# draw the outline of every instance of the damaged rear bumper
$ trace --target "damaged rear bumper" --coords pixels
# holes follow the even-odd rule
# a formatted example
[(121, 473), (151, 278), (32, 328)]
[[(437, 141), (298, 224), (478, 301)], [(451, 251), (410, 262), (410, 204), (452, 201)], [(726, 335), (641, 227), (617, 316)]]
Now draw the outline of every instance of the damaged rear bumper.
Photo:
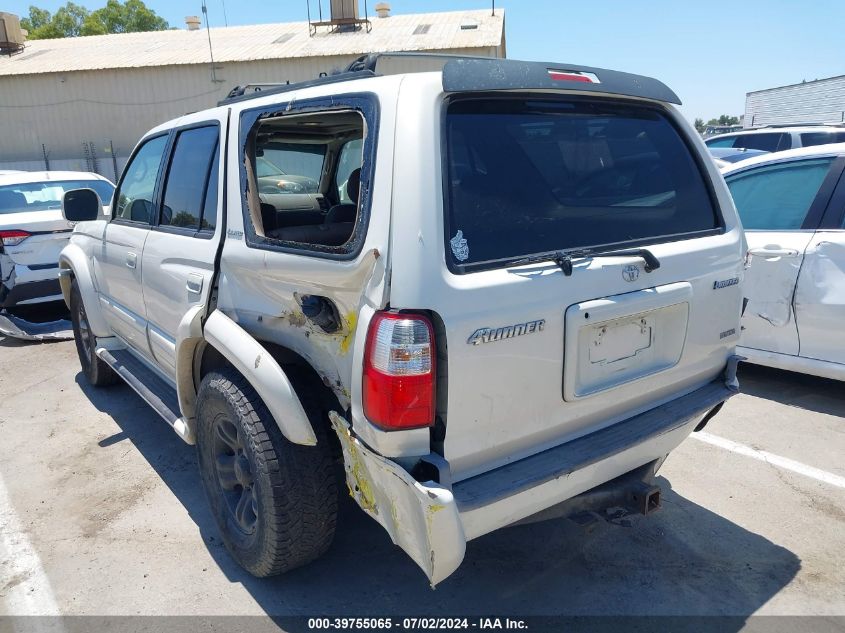
[(360, 507), (385, 528), (394, 543), (403, 549), (423, 570), (433, 585), (443, 580), (457, 569), (464, 557), (466, 542), (456, 503), (450, 490), (434, 482), (419, 483), (397, 464), (373, 452), (351, 434), (348, 423), (335, 412), (330, 412), (333, 427), (341, 441), (348, 485), (351, 494)]
[(2, 311), (0, 311), (0, 335), (26, 340), (36, 341), (51, 340), (68, 340), (74, 337), (71, 321), (64, 319), (40, 323), (33, 323)]
[(353, 435), (347, 422), (333, 411), (330, 415), (333, 426), (341, 442), (350, 493), (362, 508), (382, 525), (393, 539), (424, 571), (433, 586), (447, 577), (461, 564), (467, 541), (532, 516), (607, 482), (611, 482), (647, 464), (658, 463), (684, 440), (708, 414), (738, 391), (735, 374), (736, 362), (731, 358), (725, 376), (686, 395), (638, 415), (540, 453), (446, 487), (433, 481), (419, 483), (402, 467), (372, 451)]

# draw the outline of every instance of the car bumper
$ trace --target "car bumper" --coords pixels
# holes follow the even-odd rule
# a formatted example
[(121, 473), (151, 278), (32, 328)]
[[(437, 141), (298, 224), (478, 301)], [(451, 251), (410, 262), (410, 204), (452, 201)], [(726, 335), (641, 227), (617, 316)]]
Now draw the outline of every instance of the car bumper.
[(0, 283), (0, 308), (9, 308), (19, 305), (31, 304), (62, 299), (62, 294), (56, 270), (52, 270), (53, 277), (45, 279), (23, 283), (19, 282), (13, 277), (11, 282)]
[[(341, 442), (350, 493), (362, 508), (382, 525), (392, 538), (424, 571), (433, 585), (448, 577), (462, 562), (467, 541), (534, 515), (645, 465), (662, 459), (682, 442), (714, 409), (739, 391), (735, 375), (737, 361), (734, 356), (729, 363), (725, 376), (675, 400), (613, 425), (538, 454), (454, 484), (417, 481), (402, 467), (370, 450), (352, 433), (347, 422), (334, 412), (329, 416)], [(431, 460), (446, 464), (438, 455)]]

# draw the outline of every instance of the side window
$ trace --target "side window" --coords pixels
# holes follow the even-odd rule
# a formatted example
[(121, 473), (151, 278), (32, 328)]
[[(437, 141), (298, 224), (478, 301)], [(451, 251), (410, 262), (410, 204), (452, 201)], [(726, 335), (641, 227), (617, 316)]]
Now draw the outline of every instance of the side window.
[(845, 142), (845, 131), (841, 132), (822, 132), (802, 133), (800, 136), (803, 147)]
[(729, 148), (734, 147), (734, 141), (740, 137), (732, 136), (727, 136), (729, 137), (724, 137), (706, 141), (707, 147), (714, 148)]
[(796, 230), (800, 229), (833, 162), (832, 158), (799, 161), (762, 167), (727, 178), (727, 182), (745, 230)]
[[(362, 160), (363, 139), (357, 139), (346, 142), (342, 147), (338, 161), (335, 177), (335, 188), (337, 192), (338, 200), (341, 204), (352, 204), (357, 203), (357, 194), (355, 190), (356, 184), (354, 176), (350, 182), (350, 178), (355, 170), (360, 169)], [(350, 192), (356, 196), (353, 202)]]
[(350, 110), (283, 115), (259, 119), (247, 138), (245, 163), (249, 185), (247, 196), (249, 215), (255, 235), (270, 244), (328, 252), (342, 252), (354, 233), (358, 215), (358, 199), (365, 134), (364, 119), (359, 112)]
[[(162, 205), (159, 224), (196, 230), (205, 229), (213, 229), (216, 218), (216, 165), (219, 161), (218, 154), (218, 128), (214, 126), (186, 129), (178, 133), (164, 186)], [(207, 205), (208, 191), (211, 187), (215, 190), (214, 205)]]
[(770, 152), (782, 151), (791, 148), (791, 139), (789, 134), (783, 133), (761, 133), (759, 134), (751, 134), (741, 135), (737, 137), (734, 146), (749, 149), (755, 149)]
[(116, 204), (113, 219), (121, 219), (140, 223), (149, 224), (152, 218), (153, 198), (157, 176), (167, 142), (167, 136), (163, 135), (147, 141), (137, 152), (125, 170), (116, 199)]

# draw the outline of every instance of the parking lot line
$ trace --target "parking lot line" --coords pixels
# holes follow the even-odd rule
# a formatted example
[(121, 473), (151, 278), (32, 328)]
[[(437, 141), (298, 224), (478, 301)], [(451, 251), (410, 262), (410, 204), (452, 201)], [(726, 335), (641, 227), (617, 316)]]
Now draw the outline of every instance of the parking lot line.
[(845, 489), (845, 477), (840, 476), (793, 460), (760, 450), (717, 436), (704, 432), (693, 433), (690, 437), (741, 455), (747, 456), (828, 484)]
[(0, 568), (5, 585), (0, 587), (3, 605), (2, 612), (8, 615), (61, 615), (51, 587), (38, 555), (33, 548), (13, 507), (5, 483), (0, 475)]

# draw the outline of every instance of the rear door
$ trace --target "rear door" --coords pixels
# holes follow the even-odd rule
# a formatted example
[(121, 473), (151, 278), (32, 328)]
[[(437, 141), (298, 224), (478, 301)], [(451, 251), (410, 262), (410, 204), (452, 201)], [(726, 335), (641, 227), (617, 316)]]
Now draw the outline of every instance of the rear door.
[(143, 252), (143, 289), (151, 351), (157, 363), (171, 376), (175, 375), (175, 343), (179, 323), (192, 306), (205, 305), (212, 281), (215, 257), (220, 240), (218, 210), (220, 206), (221, 149), (220, 132), (222, 122), (217, 120), (199, 123), (174, 131), (173, 148), (165, 172), (155, 225), (146, 240)]
[(138, 352), (151, 356), (146, 333), (146, 310), (144, 305), (142, 285), (142, 252), (149, 233), (155, 205), (157, 185), (163, 159), (169, 138), (166, 133), (144, 141), (136, 151), (125, 169), (115, 194), (112, 217), (106, 228), (101, 249), (95, 256), (95, 270), (104, 318), (108, 321), (113, 331)]
[[(439, 348), (438, 414), (445, 425), (444, 453), (456, 481), (526, 456), (636, 414), (705, 384), (720, 373), (739, 335), (741, 235), (733, 213), (724, 218), (718, 208), (730, 208), (729, 195), (711, 162), (694, 148), (694, 132), (671, 111), (655, 104), (611, 99), (537, 94), (474, 98), (454, 96), (431, 120), (444, 120), (443, 138), (428, 139), (426, 130), (416, 133), (398, 124), (397, 147), (414, 146), (444, 159), (433, 174), (423, 165), (396, 169), (391, 307), (433, 311)], [(644, 247), (659, 261), (659, 268), (648, 267), (640, 254), (599, 256), (601, 252)], [(552, 263), (547, 255), (562, 249), (593, 249), (594, 253)], [(405, 223), (409, 215), (424, 228)], [(415, 198), (422, 207), (413, 213)]]
[(799, 331), (794, 308), (795, 290), (806, 252), (829, 199), (839, 173), (832, 168), (835, 159), (829, 157), (791, 160), (755, 166), (725, 175), (727, 182), (746, 232), (748, 247), (745, 296), (749, 300), (742, 321), (743, 328), (741, 345), (755, 349), (791, 355), (799, 355)]

